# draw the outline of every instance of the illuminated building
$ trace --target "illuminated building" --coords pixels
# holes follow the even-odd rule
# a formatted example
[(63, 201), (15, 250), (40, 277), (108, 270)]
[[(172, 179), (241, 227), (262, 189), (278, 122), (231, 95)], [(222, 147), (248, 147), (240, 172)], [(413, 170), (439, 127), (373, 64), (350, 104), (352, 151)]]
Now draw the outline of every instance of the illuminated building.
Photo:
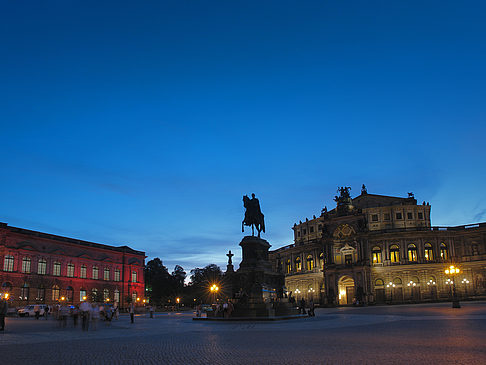
[(340, 195), (335, 197), (336, 207), (328, 212), (325, 207), (319, 216), (294, 225), (294, 243), (271, 252), (270, 257), (275, 269), (285, 272), (287, 290), (297, 297), (311, 298), (322, 305), (346, 305), (355, 302), (370, 304), (408, 302), (422, 302), (451, 299), (452, 282), (443, 271), (451, 262), (461, 267), (461, 274), (457, 275), (456, 287), (459, 296), (469, 298), (486, 296), (486, 223), (452, 227), (431, 227), (429, 203), (418, 204), (413, 194), (409, 192), (408, 197), (397, 197), (369, 194), (364, 186), (359, 196), (351, 198), (348, 188), (339, 188)]
[(144, 267), (145, 253), (125, 246), (117, 247), (48, 234), (10, 226), (5, 223), (0, 223), (0, 281), (1, 285), (0, 292), (9, 294), (11, 306), (20, 306), (35, 303), (57, 304), (63, 296), (68, 303), (77, 304), (84, 300), (109, 301), (125, 308), (130, 300), (136, 301), (137, 296), (144, 295)]

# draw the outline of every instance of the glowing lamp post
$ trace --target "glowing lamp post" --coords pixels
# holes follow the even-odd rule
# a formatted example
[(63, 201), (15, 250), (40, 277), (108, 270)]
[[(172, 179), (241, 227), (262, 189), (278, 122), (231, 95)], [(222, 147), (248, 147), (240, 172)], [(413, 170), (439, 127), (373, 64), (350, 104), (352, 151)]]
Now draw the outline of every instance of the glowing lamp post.
[(397, 287), (396, 286), (393, 282), (389, 282), (386, 287), (389, 288), (391, 288), (391, 298), (390, 302), (393, 302), (393, 288)]
[(210, 292), (213, 294), (214, 302), (216, 302), (216, 296), (219, 290), (219, 287), (215, 284), (213, 284), (210, 288)]
[(449, 268), (445, 269), (445, 273), (446, 275), (450, 275), (452, 278), (452, 285), (453, 289), (452, 298), (452, 308), (461, 308), (459, 301), (457, 297), (455, 281), (455, 275), (460, 273), (460, 269), (456, 267), (452, 264)]
[(468, 294), (467, 293), (467, 284), (471, 283), (469, 281), (469, 279), (468, 281), (465, 277), (462, 281), (463, 285), (464, 283), (465, 293), (466, 298)]

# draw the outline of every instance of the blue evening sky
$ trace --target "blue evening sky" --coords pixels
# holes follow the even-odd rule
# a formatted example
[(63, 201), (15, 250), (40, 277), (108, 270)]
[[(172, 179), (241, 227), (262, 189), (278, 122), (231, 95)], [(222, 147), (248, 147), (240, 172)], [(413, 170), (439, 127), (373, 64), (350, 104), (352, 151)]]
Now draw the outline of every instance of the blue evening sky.
[(359, 194), (361, 184), (366, 183), (369, 193), (404, 196), (413, 191), (418, 200), (432, 203), (432, 225), (461, 225), (486, 220), (486, 108), (486, 3), (482, 1), (210, 1), (85, 1), (63, 0), (55, 1), (0, 1), (0, 147), (0, 220), (11, 225), (108, 244), (127, 245), (146, 252), (149, 259), (159, 256), (171, 271), (176, 263), (188, 270), (214, 263), (225, 266), (227, 249), (236, 253), (235, 263), (239, 263), (243, 195), (254, 192), (260, 200), (267, 227), (265, 237), (275, 248), (292, 242), (292, 224), (318, 213), (325, 204), (331, 209), (338, 185), (351, 185), (353, 197)]

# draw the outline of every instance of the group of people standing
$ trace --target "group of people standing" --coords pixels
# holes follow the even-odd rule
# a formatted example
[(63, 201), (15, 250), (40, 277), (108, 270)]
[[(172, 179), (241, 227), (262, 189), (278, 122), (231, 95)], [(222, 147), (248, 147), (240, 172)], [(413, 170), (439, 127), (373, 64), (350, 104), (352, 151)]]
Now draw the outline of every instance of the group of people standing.
[(306, 302), (304, 298), (303, 297), (300, 301), (299, 306), (299, 314), (307, 314), (307, 315), (312, 317), (315, 316), (315, 306), (313, 300), (314, 299), (310, 299), (308, 305), (309, 308), (306, 312)]

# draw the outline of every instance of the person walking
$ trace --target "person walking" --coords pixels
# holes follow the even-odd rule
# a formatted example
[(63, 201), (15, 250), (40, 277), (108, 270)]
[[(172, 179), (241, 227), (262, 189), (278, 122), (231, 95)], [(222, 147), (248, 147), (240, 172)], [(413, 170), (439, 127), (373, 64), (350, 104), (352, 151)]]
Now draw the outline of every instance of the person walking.
[(84, 301), (80, 304), (79, 308), (81, 313), (82, 323), (82, 330), (84, 331), (88, 331), (89, 327), (89, 323), (90, 317), (89, 319), (90, 309), (90, 305), (88, 302)]
[(5, 317), (7, 313), (8, 309), (8, 305), (7, 301), (5, 297), (4, 297), (0, 299), (0, 331), (4, 331), (5, 325)]
[(134, 318), (135, 308), (133, 303), (131, 303), (129, 308), (130, 318), (132, 325), (134, 322)]
[(313, 300), (314, 299), (310, 299), (309, 306), (309, 313), (308, 311), (309, 316), (315, 316), (315, 311), (314, 313), (315, 307)]
[(305, 307), (306, 303), (304, 298), (302, 298), (300, 302), (300, 306), (301, 312), (302, 314), (306, 314)]
[(97, 322), (99, 321), (100, 317), (100, 307), (95, 303), (93, 303), (91, 310), (92, 326), (93, 330), (96, 330), (97, 328)]
[(149, 310), (150, 314), (150, 318), (153, 318), (154, 312), (154, 307), (152, 306), (150, 306)]
[(44, 309), (44, 314), (46, 321), (48, 318), (48, 316), (50, 309), (49, 305), (46, 305)]
[(40, 316), (40, 308), (38, 304), (34, 305), (34, 307), (35, 319), (38, 320)]

